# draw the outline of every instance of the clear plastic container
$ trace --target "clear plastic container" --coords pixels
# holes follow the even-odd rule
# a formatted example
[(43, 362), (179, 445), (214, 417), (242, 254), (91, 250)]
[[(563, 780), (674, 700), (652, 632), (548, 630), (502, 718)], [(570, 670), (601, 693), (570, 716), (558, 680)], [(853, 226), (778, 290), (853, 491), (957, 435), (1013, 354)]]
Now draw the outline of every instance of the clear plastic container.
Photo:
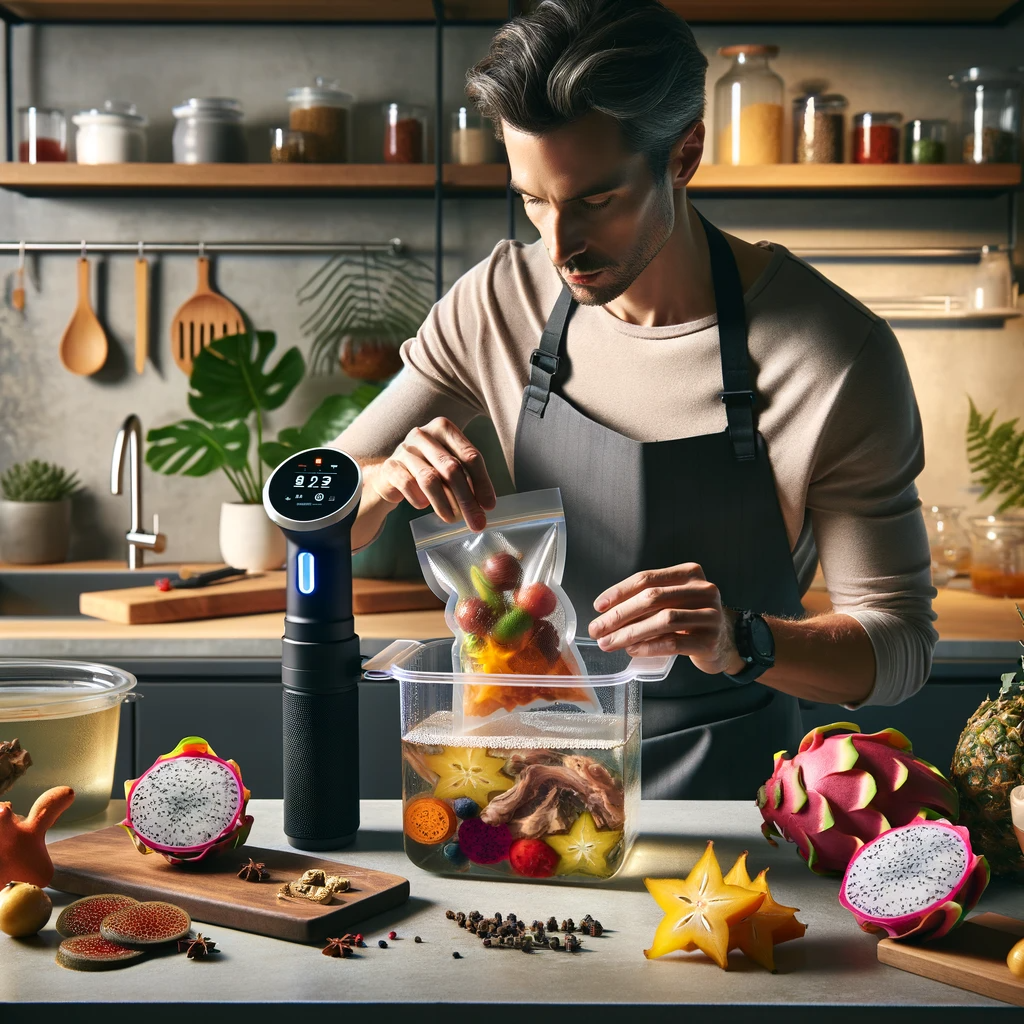
[(136, 162), (144, 162), (146, 158), (146, 117), (138, 113), (134, 104), (107, 99), (101, 108), (80, 111), (71, 118), (76, 127), (76, 159), (78, 163), (91, 165)]
[(486, 164), (495, 161), (496, 146), (493, 129), (490, 121), (486, 120), (474, 108), (460, 107), (451, 115), (450, 159), (453, 164), (473, 165)]
[(0, 659), (0, 741), (18, 739), (33, 761), (31, 767), (0, 800), (10, 801), (16, 814), (27, 814), (36, 798), (51, 787), (69, 785), (76, 791), (74, 803), (61, 817), (63, 823), (101, 814), (107, 808), (112, 790), (121, 702), (136, 698), (132, 692), (137, 682), (133, 675), (108, 665), (69, 661)]
[(894, 112), (864, 112), (856, 115), (853, 120), (853, 128), (851, 162), (859, 164), (892, 164), (899, 163), (900, 128), (902, 121), (902, 114)]
[(388, 103), (383, 105), (384, 123), (383, 156), (385, 163), (423, 163), (426, 159), (426, 152), (428, 128), (427, 111), (425, 107), (400, 103)]
[(247, 159), (247, 146), (242, 125), (243, 111), (240, 103), (234, 99), (219, 97), (196, 97), (172, 109), (176, 122), (172, 137), (173, 158), (175, 163), (193, 164), (204, 163), (244, 163)]
[(715, 159), (717, 163), (732, 165), (778, 164), (782, 161), (784, 81), (770, 68), (768, 61), (779, 54), (778, 46), (758, 45), (734, 45), (720, 48), (719, 55), (733, 58), (733, 65), (715, 84)]
[(343, 163), (348, 162), (351, 114), (354, 97), (339, 88), (339, 82), (317, 75), (313, 85), (290, 90), (287, 96), (289, 108), (289, 129), (307, 134), (306, 161), (314, 163)]
[(972, 590), (987, 596), (1017, 598), (1024, 598), (1024, 516), (1008, 514), (971, 518), (972, 560), (970, 574)]
[[(494, 675), (453, 672), (451, 637), (425, 642), (398, 640), (363, 666), (367, 679), (394, 678), (400, 685), (405, 850), (411, 861), (428, 871), (488, 878), (548, 879), (575, 884), (608, 880), (620, 869), (636, 839), (640, 791), (641, 685), (666, 678), (675, 657), (633, 659), (623, 651), (604, 652), (591, 640), (576, 640), (587, 675), (562, 676)], [(456, 685), (593, 689), (598, 709), (583, 710), (576, 704), (555, 702), (533, 703), (485, 725), (457, 733), (452, 708)]]
[(18, 161), (24, 163), (67, 162), (67, 122), (63, 110), (31, 106), (19, 109), (20, 133), (18, 153)]
[(846, 98), (838, 94), (810, 94), (793, 99), (793, 122), (794, 150), (793, 159), (795, 163), (842, 163), (844, 151)]
[(904, 128), (904, 141), (903, 162), (910, 164), (942, 164), (946, 162), (948, 151), (949, 125), (947, 121), (942, 119), (925, 120), (915, 119), (907, 122)]
[(949, 76), (950, 83), (960, 90), (963, 98), (962, 157), (964, 163), (1019, 163), (1021, 156), (1020, 144), (1022, 87), (1024, 77), (1020, 71), (988, 67), (972, 67)]

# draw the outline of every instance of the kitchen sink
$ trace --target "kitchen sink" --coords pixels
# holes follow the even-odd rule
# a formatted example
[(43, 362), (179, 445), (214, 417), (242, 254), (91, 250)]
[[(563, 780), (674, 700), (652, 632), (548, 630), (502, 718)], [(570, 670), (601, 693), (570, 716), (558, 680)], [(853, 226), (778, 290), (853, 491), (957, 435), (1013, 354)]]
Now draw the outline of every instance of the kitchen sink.
[(87, 592), (151, 585), (157, 579), (168, 575), (167, 567), (155, 566), (136, 570), (120, 569), (76, 569), (42, 570), (30, 568), (21, 569), (6, 567), (0, 570), (0, 616), (23, 617), (79, 617), (79, 594)]

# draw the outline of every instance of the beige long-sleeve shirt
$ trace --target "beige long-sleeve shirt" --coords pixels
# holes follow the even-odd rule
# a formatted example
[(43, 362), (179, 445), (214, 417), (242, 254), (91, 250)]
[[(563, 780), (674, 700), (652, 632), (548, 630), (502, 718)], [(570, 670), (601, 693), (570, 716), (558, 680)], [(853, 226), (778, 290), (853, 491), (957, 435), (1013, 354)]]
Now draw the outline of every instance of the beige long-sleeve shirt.
[[(935, 640), (929, 548), (914, 480), (925, 463), (917, 402), (899, 344), (886, 323), (780, 245), (772, 245), (770, 263), (745, 294), (750, 354), (758, 398), (759, 428), (765, 439), (791, 547), (795, 545), (807, 512), (810, 516), (823, 574), (835, 611), (855, 617), (869, 634), (876, 657), (876, 683), (866, 703), (895, 705), (915, 692), (928, 677)], [(442, 414), (462, 427), (479, 414), (491, 417), (511, 473), (516, 429), (530, 358), (562, 284), (542, 245), (503, 241), (437, 303), (415, 338), (402, 345), (403, 371), (334, 444), (360, 458), (389, 455), (412, 428)], [(716, 316), (674, 326), (646, 327), (622, 322), (602, 307), (581, 306), (570, 323), (565, 346), (570, 365), (562, 393), (586, 415), (640, 442), (717, 433), (726, 428)]]

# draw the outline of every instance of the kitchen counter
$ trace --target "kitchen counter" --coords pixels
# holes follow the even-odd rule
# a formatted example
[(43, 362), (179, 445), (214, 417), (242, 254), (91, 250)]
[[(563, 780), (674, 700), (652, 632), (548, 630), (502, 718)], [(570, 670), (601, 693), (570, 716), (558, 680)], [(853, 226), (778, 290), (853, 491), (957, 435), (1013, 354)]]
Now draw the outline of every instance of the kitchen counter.
[[(409, 903), (361, 925), (369, 946), (349, 962), (320, 956), (317, 949), (217, 927), (206, 928), (224, 953), (206, 962), (189, 962), (182, 955), (159, 958), (117, 971), (89, 974), (61, 969), (53, 960), (59, 938), (51, 927), (30, 941), (0, 938), (0, 1003), (23, 1004), (24, 1019), (41, 1023), (74, 1019), (73, 1004), (101, 1004), (104, 1021), (158, 1024), (195, 1013), (198, 1002), (206, 1019), (218, 1020), (226, 1011), (217, 1004), (242, 1004), (231, 1019), (279, 1022), (282, 1013), (301, 1009), (303, 1023), (337, 1018), (348, 1009), (375, 1012), (380, 1020), (416, 1023), (470, 1019), (488, 1024), (535, 1019), (523, 1011), (555, 1009), (584, 1021), (601, 1006), (612, 1006), (618, 1021), (678, 1021), (686, 1011), (713, 1010), (715, 1021), (785, 1022), (819, 1019), (823, 1009), (830, 1023), (870, 1019), (947, 1021), (1020, 1019), (1020, 1009), (877, 963), (874, 937), (861, 932), (835, 899), (840, 882), (812, 875), (791, 847), (772, 848), (759, 835), (760, 816), (751, 802), (644, 802), (641, 807), (641, 838), (620, 875), (604, 888), (438, 877), (417, 869), (403, 854), (399, 801), (363, 801), (361, 833), (354, 847), (326, 857), (404, 875), (412, 883)], [(662, 913), (643, 888), (643, 876), (672, 877), (689, 871), (709, 838), (714, 838), (721, 863), (728, 867), (740, 851), (748, 849), (751, 874), (769, 865), (773, 895), (782, 903), (799, 907), (808, 935), (776, 948), (778, 974), (772, 975), (734, 952), (726, 973), (699, 954), (675, 954), (652, 962), (643, 958)], [(586, 938), (580, 954), (487, 949), (443, 916), (446, 908), (520, 914), (525, 919), (593, 915), (609, 930), (599, 939)], [(285, 849), (281, 801), (253, 800), (252, 845)], [(1024, 918), (1024, 888), (995, 881), (978, 908)], [(50, 830), (50, 841), (113, 823), (123, 815), (123, 802), (113, 802), (105, 816)], [(393, 927), (400, 936), (381, 950), (375, 941)], [(72, 897), (54, 893), (54, 917)]]

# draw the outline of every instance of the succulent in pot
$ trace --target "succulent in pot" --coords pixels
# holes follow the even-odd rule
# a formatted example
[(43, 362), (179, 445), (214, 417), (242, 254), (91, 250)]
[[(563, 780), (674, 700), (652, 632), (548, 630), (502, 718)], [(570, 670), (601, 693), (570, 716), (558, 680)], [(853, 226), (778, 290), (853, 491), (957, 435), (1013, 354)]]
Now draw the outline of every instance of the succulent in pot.
[(71, 514), (71, 496), (82, 487), (75, 474), (48, 462), (33, 459), (26, 462), (14, 464), (0, 476), (0, 556), (5, 561), (18, 564), (36, 564), (66, 561), (70, 536)]

